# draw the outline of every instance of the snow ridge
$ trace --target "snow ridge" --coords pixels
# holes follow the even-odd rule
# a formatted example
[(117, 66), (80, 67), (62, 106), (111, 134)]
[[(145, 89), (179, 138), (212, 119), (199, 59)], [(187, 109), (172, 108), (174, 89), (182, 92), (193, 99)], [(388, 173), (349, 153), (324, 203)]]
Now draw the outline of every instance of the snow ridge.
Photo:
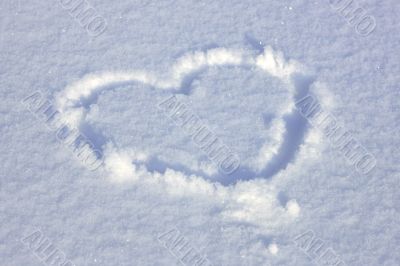
[[(301, 90), (301, 95), (308, 91), (308, 85), (298, 85), (297, 81), (307, 79), (306, 75), (294, 77), (296, 73), (301, 73), (303, 67), (295, 61), (286, 61), (281, 53), (275, 52), (271, 47), (266, 47), (263, 53), (254, 58), (250, 56), (245, 56), (244, 51), (224, 48), (217, 48), (202, 52), (198, 51), (189, 53), (178, 59), (171, 69), (170, 77), (166, 79), (159, 78), (156, 74), (140, 70), (120, 72), (109, 72), (89, 74), (72, 84), (56, 95), (56, 104), (67, 122), (78, 128), (85, 126), (85, 120), (91, 104), (96, 102), (98, 94), (105, 89), (114, 88), (122, 85), (136, 82), (152, 86), (159, 89), (175, 92), (184, 91), (186, 81), (210, 66), (256, 66), (268, 74), (281, 79), (293, 96), (293, 103)], [(299, 140), (293, 151), (288, 151), (284, 146), (288, 137), (293, 136), (293, 132), (287, 132), (290, 123), (296, 123), (291, 115), (296, 115), (292, 103), (287, 109), (281, 110), (271, 124), (274, 133), (273, 138), (273, 144), (265, 145), (261, 148), (258, 159), (250, 166), (254, 169), (246, 169), (239, 174), (246, 172), (249, 176), (244, 176), (243, 179), (250, 179), (258, 175), (264, 177), (269, 177), (285, 167), (294, 158), (294, 154), (301, 140)], [(305, 128), (305, 122), (293, 129), (302, 131), (299, 135), (303, 135)], [(111, 175), (118, 176), (113, 167), (105, 165), (105, 168), (112, 171)], [(107, 149), (115, 150), (112, 144), (108, 142)], [(238, 180), (241, 176), (234, 176), (233, 180)], [(121, 156), (126, 158), (126, 152)], [(284, 156), (281, 153), (291, 153)], [(105, 158), (105, 162), (110, 161)], [(130, 160), (135, 161), (135, 157)]]
[(224, 48), (218, 48), (205, 51), (199, 51), (186, 54), (173, 65), (168, 79), (161, 78), (156, 74), (140, 70), (125, 72), (113, 72), (95, 73), (87, 75), (55, 95), (56, 104), (67, 122), (79, 128), (86, 126), (86, 117), (91, 104), (95, 103), (100, 92), (104, 90), (135, 82), (146, 84), (161, 90), (168, 90), (172, 93), (184, 93), (187, 79), (191, 79), (209, 66), (251, 66), (261, 69), (267, 74), (279, 78), (286, 84), (291, 96), (291, 104), (279, 112), (271, 124), (274, 131), (274, 143), (262, 147), (250, 170), (245, 169), (251, 176), (244, 177), (240, 176), (241, 170), (237, 175), (233, 175), (233, 180), (229, 185), (210, 181), (203, 177), (192, 174), (188, 175), (177, 170), (167, 168), (164, 173), (150, 172), (146, 164), (148, 158), (144, 155), (128, 149), (118, 149), (110, 140), (102, 147), (104, 163), (100, 169), (115, 183), (133, 183), (141, 181), (153, 185), (160, 186), (172, 195), (186, 196), (195, 195), (212, 196), (233, 204), (221, 215), (237, 220), (264, 224), (274, 218), (268, 214), (278, 212), (285, 216), (292, 217), (298, 217), (301, 208), (297, 205), (295, 213), (279, 203), (277, 192), (266, 183), (264, 179), (253, 179), (257, 177), (271, 177), (283, 170), (296, 159), (296, 155), (304, 142), (307, 129), (306, 122), (295, 110), (294, 102), (306, 94), (310, 89), (315, 79), (306, 73), (305, 68), (295, 61), (286, 61), (281, 53), (274, 51), (271, 47), (266, 47), (263, 53), (255, 57), (246, 55), (243, 51)]

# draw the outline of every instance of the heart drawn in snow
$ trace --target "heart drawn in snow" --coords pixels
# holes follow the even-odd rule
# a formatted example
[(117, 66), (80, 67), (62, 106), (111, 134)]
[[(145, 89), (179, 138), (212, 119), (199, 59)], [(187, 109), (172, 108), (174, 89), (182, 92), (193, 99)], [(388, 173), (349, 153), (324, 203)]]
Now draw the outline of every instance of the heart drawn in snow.
[[(281, 54), (267, 47), (262, 54), (254, 56), (244, 51), (220, 48), (186, 54), (174, 63), (167, 79), (146, 71), (110, 72), (89, 74), (67, 87), (56, 95), (56, 105), (69, 125), (78, 129), (90, 138), (94, 145), (90, 148), (103, 155), (101, 168), (110, 173), (111, 178), (117, 181), (134, 180), (141, 176), (155, 174), (163, 175), (169, 168), (186, 176), (194, 175), (215, 182), (228, 185), (258, 177), (268, 178), (285, 169), (289, 163), (293, 162), (304, 139), (307, 129), (307, 122), (295, 109), (294, 103), (306, 95), (313, 81), (311, 77), (303, 73), (303, 67), (295, 61), (286, 61)], [(166, 134), (162, 130), (172, 130), (179, 131), (193, 142), (192, 149), (186, 150), (185, 145), (159, 145), (166, 150), (165, 154), (143, 154), (143, 150), (148, 143), (144, 143), (142, 147), (117, 148), (111, 138), (96, 134), (87, 121), (87, 117), (102, 91), (124, 88), (141, 83), (143, 89), (152, 89), (158, 92), (157, 106), (153, 109), (164, 116), (160, 120), (169, 122), (157, 134)], [(257, 115), (262, 118), (263, 128), (251, 123), (255, 119), (247, 121), (248, 128), (235, 127), (238, 121), (220, 116), (224, 113), (234, 113), (232, 107), (243, 102), (240, 97), (247, 98), (247, 106), (258, 104)], [(234, 78), (236, 74), (243, 70), (265, 76), (264, 85), (259, 85), (248, 94), (248, 87), (244, 94), (239, 93), (244, 84), (232, 89), (236, 82)], [(279, 90), (285, 99), (284, 104), (272, 113), (261, 109), (263, 103), (268, 104), (266, 97), (274, 97), (274, 90)], [(199, 80), (200, 76), (210, 70), (227, 73), (227, 79), (219, 81), (225, 86), (207, 85), (207, 80)], [(258, 130), (267, 136), (250, 137), (248, 143), (243, 143), (243, 136)], [(224, 120), (225, 125), (221, 125), (221, 120), (207, 120), (207, 111)], [(201, 99), (210, 103), (207, 108), (202, 108)], [(197, 147), (198, 154), (192, 158), (193, 147)], [(236, 108), (237, 115), (241, 115), (243, 109)], [(212, 86), (214, 91), (205, 91)], [(198, 140), (203, 133), (202, 143)], [(251, 150), (247, 155), (245, 147)], [(223, 91), (228, 86), (231, 91)], [(204, 135), (210, 137), (205, 141)], [(228, 75), (234, 75), (231, 80)], [(213, 154), (209, 151), (218, 151)]]

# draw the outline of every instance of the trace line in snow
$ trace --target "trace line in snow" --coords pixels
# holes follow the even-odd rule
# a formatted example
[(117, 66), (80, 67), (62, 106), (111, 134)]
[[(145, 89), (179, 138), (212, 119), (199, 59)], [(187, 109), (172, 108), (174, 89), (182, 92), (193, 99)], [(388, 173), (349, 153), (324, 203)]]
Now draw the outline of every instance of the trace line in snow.
[[(190, 175), (199, 174), (184, 167), (177, 169), (165, 162), (161, 162), (154, 158), (149, 161), (143, 161), (139, 164), (136, 157), (123, 150), (118, 150), (112, 142), (94, 132), (86, 121), (86, 115), (90, 109), (90, 105), (96, 102), (99, 95), (102, 91), (116, 88), (122, 85), (133, 83), (142, 83), (163, 90), (169, 90), (173, 93), (188, 93), (191, 82), (205, 69), (212, 66), (256, 66), (268, 74), (278, 78), (285, 83), (292, 97), (290, 106), (279, 113), (270, 123), (274, 133), (273, 144), (264, 145), (260, 150), (258, 157), (251, 166), (242, 166), (228, 177), (219, 176), (215, 179), (224, 185), (233, 184), (240, 180), (247, 180), (257, 177), (270, 177), (286, 168), (288, 164), (294, 161), (297, 152), (304, 138), (307, 127), (306, 120), (294, 110), (294, 102), (306, 95), (314, 79), (302, 73), (304, 68), (296, 62), (292, 61), (287, 62), (281, 53), (277, 53), (267, 46), (262, 54), (256, 57), (245, 56), (244, 51), (221, 48), (211, 49), (207, 51), (190, 53), (179, 59), (172, 67), (170, 78), (160, 79), (157, 75), (144, 71), (120, 72), (110, 72), (90, 74), (85, 76), (80, 80), (67, 87), (56, 95), (56, 105), (68, 123), (80, 129), (92, 139), (97, 148), (108, 149), (104, 155), (104, 168), (123, 180), (136, 179), (128, 175), (135, 174), (135, 169), (144, 167), (147, 171), (156, 170), (163, 174), (169, 168)], [(117, 162), (121, 165), (111, 165), (114, 161), (109, 154), (113, 154), (115, 158), (125, 158)]]

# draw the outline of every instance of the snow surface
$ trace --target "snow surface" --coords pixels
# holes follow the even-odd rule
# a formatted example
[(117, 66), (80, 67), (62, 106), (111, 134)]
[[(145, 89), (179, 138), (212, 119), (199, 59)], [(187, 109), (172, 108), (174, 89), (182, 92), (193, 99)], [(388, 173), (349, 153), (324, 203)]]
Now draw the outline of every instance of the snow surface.
[[(105, 26), (98, 32), (74, 16), (67, 7), (68, 1), (14, 1), (0, 0), (1, 147), (3, 151), (0, 178), (0, 265), (289, 265), (400, 265), (399, 126), (400, 117), (399, 90), (400, 1), (354, 0), (351, 5), (363, 9), (377, 24), (369, 35), (362, 34), (353, 21), (335, 9), (339, 1), (244, 1), (122, 0), (116, 1), (88, 0), (93, 12)], [(376, 160), (376, 166), (366, 174), (361, 174), (331, 142), (323, 128), (311, 124), (296, 108), (296, 103), (309, 94), (317, 99), (322, 109), (333, 116)], [(240, 159), (240, 166), (231, 174), (222, 173), (220, 160), (211, 158), (184, 124), (184, 114), (176, 113), (178, 103), (199, 120), (197, 126), (207, 128), (229, 151)], [(85, 140), (67, 142), (60, 137), (59, 125), (67, 125)], [(77, 151), (86, 140), (85, 150), (97, 164), (94, 168)], [(324, 259), (328, 251), (335, 255), (331, 261)], [(172, 104), (162, 105), (169, 99), (173, 99)], [(49, 114), (57, 111), (57, 120)]]

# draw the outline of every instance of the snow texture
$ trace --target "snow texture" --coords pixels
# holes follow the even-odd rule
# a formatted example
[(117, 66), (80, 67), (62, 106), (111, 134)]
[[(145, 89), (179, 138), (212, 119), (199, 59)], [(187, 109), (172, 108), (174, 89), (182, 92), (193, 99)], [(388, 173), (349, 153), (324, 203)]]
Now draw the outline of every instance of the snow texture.
[[(400, 266), (399, 128), (400, 110), (398, 33), (400, 8), (399, 1), (352, 0), (342, 1), (190, 1), (184, 0), (134, 1), (74, 0), (44, 1), (0, 1), (0, 113), (1, 168), (0, 177), (0, 265), (246, 265), (377, 265)], [(376, 161), (370, 171), (363, 173), (349, 159), (353, 148), (362, 149)], [(309, 105), (301, 101), (310, 96), (333, 123), (313, 124)], [(339, 126), (347, 132), (345, 142), (334, 146), (332, 139)]]

